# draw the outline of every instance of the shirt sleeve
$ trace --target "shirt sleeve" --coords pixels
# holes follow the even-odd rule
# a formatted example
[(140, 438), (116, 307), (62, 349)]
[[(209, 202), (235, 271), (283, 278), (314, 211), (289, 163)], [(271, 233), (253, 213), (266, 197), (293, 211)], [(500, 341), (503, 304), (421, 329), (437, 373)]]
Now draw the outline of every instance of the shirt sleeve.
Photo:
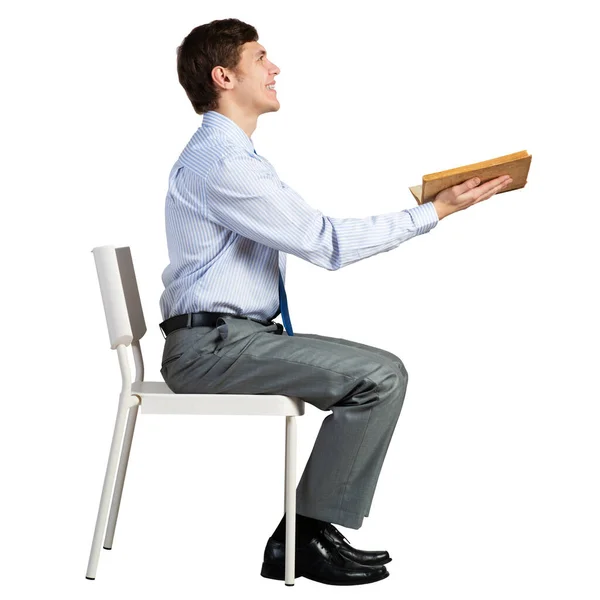
[(219, 159), (207, 176), (205, 188), (205, 212), (208, 219), (245, 237), (272, 248), (293, 255), (329, 270), (336, 270), (381, 252), (387, 252), (413, 237), (426, 233), (436, 226), (439, 220), (436, 209), (430, 202), (405, 210), (361, 218), (338, 218), (326, 216), (305, 202), (302, 197), (278, 178), (272, 167), (249, 154), (236, 153)]

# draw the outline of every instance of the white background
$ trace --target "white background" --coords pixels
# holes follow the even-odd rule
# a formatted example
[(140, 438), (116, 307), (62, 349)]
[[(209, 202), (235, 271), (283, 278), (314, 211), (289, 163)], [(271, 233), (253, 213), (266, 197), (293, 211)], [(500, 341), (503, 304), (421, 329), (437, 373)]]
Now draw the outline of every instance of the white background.
[[(598, 364), (598, 150), (597, 31), (588, 3), (426, 1), (400, 4), (372, 0), (363, 6), (345, 2), (29, 2), (2, 9), (2, 227), (3, 296), (2, 547), (1, 595), (6, 598), (176, 598), (309, 596), (319, 598), (375, 593), (381, 598), (428, 599), (599, 598), (600, 525)], [(169, 170), (200, 122), (176, 77), (175, 48), (194, 26), (232, 16), (255, 25), (271, 59), (282, 69), (277, 81), (281, 110), (260, 117), (253, 141), (286, 183), (328, 216), (362, 217), (416, 206), (407, 187), (420, 183), (422, 175), (526, 149), (533, 155), (527, 186), (446, 218), (428, 234), (333, 273), (289, 255), (286, 285), (294, 330), (343, 337), (390, 350), (402, 358), (410, 374), (406, 401), (381, 474), (371, 512), (360, 530), (342, 529), (355, 547), (391, 551), (390, 578), (367, 587), (337, 588), (298, 578), (295, 588), (259, 576), (265, 542), (282, 517), (284, 426), (277, 418), (139, 416), (113, 550), (102, 552), (95, 582), (84, 579), (120, 390), (119, 362), (109, 343), (91, 248), (107, 244), (131, 246), (148, 329), (143, 341), (147, 380), (158, 380), (163, 339), (158, 327), (161, 274), (168, 262), (164, 225), (164, 200)], [(325, 413), (309, 405), (299, 423), (298, 478), (302, 471)]]

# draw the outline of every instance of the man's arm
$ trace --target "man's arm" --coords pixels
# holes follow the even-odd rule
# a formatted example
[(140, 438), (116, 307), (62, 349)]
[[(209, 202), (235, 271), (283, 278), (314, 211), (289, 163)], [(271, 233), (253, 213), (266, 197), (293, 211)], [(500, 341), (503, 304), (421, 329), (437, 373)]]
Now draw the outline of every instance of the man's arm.
[[(389, 251), (408, 239), (427, 232), (440, 222), (437, 211), (431, 203), (400, 211), (361, 218), (336, 218), (326, 216), (306, 203), (298, 193), (280, 182), (268, 166), (248, 154), (234, 152), (218, 161), (206, 179), (203, 212), (207, 218), (245, 237), (270, 247), (296, 256), (328, 270), (335, 270), (381, 252)], [(184, 174), (180, 172), (178, 176), (197, 178), (196, 174), (189, 172)]]

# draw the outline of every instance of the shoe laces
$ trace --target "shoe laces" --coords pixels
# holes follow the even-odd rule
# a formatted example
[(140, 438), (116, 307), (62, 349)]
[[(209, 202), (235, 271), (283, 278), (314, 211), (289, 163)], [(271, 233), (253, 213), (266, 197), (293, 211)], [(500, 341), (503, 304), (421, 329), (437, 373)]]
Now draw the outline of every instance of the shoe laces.
[(348, 539), (332, 524), (330, 523), (328, 526), (328, 528), (336, 533), (340, 536), (350, 545), (350, 543)]

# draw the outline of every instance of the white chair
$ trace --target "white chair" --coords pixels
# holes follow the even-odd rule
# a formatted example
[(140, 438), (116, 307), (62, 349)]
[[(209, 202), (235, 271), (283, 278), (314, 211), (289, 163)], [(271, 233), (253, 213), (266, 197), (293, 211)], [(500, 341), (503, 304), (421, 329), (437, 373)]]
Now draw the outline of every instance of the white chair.
[[(296, 515), (296, 417), (304, 414), (304, 400), (281, 395), (175, 394), (162, 382), (145, 382), (140, 340), (146, 332), (146, 327), (131, 255), (130, 247), (101, 246), (93, 250), (108, 329), (111, 348), (117, 350), (122, 379), (116, 420), (86, 574), (87, 579), (95, 579), (99, 559), (101, 539), (105, 532), (104, 549), (111, 549), (139, 406), (143, 413), (163, 414), (244, 415), (270, 415), (285, 416), (285, 432), (284, 510), (287, 515)], [(295, 569), (295, 518), (286, 518), (285, 585), (294, 585)], [(136, 378), (132, 383), (127, 348), (131, 344), (136, 370)], [(109, 505), (108, 526), (105, 533)]]

